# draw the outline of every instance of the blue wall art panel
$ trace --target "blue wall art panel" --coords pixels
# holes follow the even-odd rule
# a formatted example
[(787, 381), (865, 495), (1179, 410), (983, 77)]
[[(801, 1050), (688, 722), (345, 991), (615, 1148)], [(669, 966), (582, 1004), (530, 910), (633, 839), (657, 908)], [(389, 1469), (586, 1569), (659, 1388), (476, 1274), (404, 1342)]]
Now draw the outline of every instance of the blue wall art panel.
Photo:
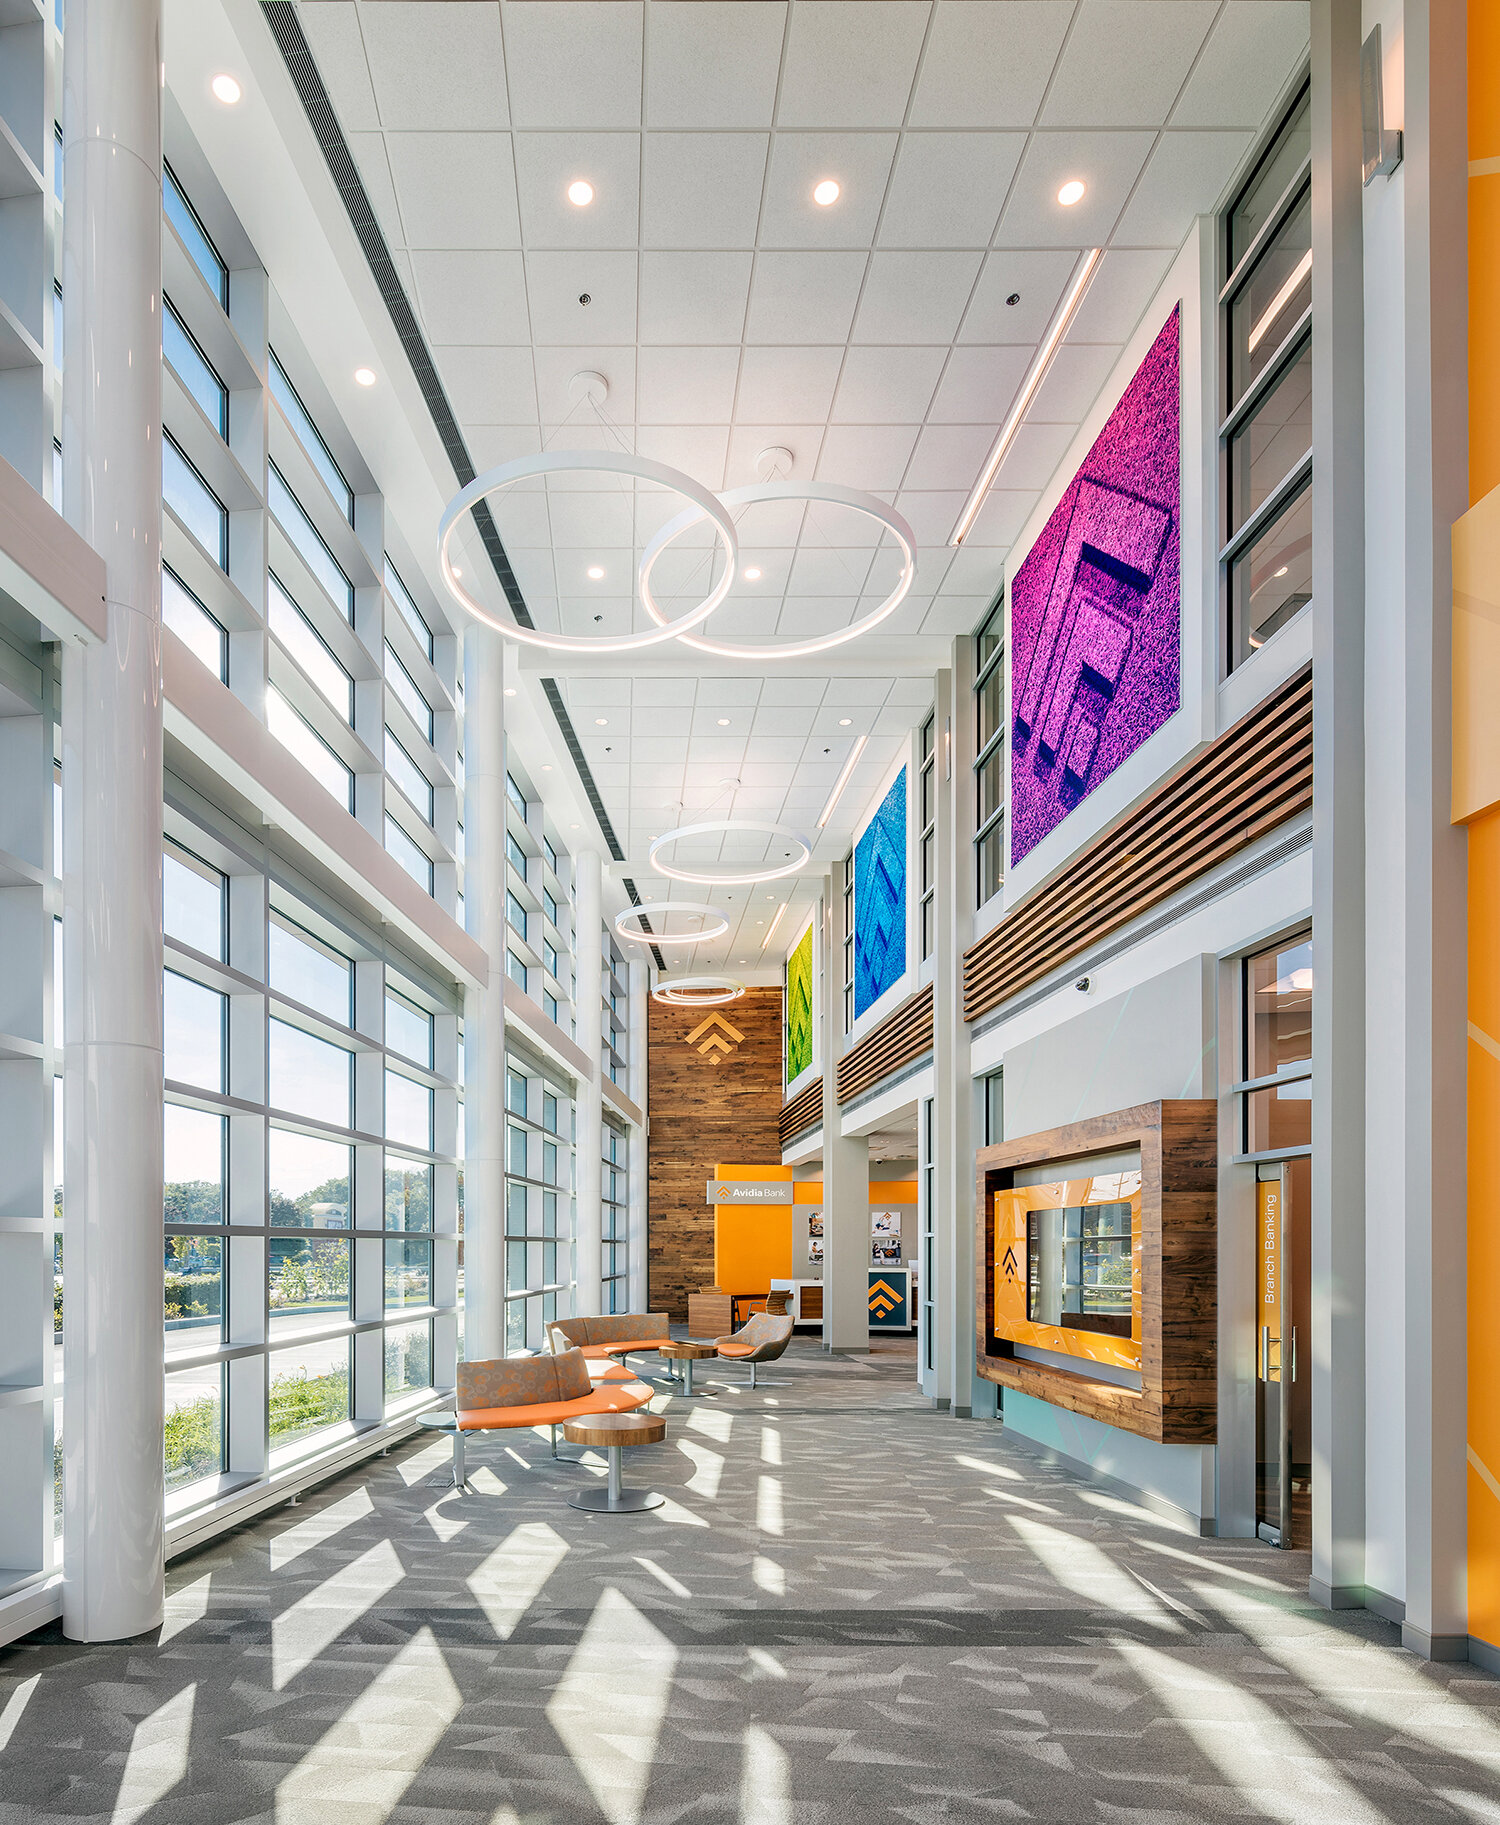
[(855, 1013), (857, 1018), (904, 974), (906, 967), (907, 812), (906, 771), (903, 767), (858, 841), (855, 851)]

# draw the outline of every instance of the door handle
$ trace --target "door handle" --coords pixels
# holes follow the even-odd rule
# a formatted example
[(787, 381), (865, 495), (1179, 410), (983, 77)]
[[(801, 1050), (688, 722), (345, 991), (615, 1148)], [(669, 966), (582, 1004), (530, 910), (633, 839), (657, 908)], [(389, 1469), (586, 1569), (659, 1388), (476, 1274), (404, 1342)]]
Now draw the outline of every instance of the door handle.
[(1260, 1333), (1260, 1380), (1269, 1381), (1270, 1351), (1270, 1333), (1268, 1325), (1262, 1325)]
[(1295, 1326), (1290, 1329), (1290, 1378), (1294, 1383), (1297, 1378), (1297, 1332)]

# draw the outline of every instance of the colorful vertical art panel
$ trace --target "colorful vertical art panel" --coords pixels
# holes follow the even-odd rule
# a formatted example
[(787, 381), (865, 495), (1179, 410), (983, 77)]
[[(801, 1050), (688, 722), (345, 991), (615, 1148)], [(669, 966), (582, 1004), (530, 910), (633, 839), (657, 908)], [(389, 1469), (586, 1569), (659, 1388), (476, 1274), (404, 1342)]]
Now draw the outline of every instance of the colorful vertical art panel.
[(855, 1015), (859, 1016), (904, 975), (906, 967), (907, 814), (906, 768), (902, 768), (855, 847)]
[(813, 929), (811, 924), (787, 959), (785, 994), (786, 1017), (785, 1066), (787, 1084), (791, 1083), (812, 1065), (812, 951)]
[(1180, 306), (1166, 323), (1012, 582), (1010, 619), (1012, 692), (1011, 861), (1017, 863), (1179, 708), (1180, 696)]

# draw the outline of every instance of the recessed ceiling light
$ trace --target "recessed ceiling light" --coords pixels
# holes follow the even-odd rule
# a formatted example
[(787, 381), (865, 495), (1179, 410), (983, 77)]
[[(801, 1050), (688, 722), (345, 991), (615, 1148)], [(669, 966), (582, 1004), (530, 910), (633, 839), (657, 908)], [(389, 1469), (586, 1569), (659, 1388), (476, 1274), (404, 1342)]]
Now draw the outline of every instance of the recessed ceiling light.
[(745, 569), (743, 573), (744, 579), (751, 582), (759, 581), (763, 574), (761, 568), (754, 566), (750, 566)]
[(541, 771), (547, 772), (553, 770), (551, 764), (545, 764), (541, 767)]
[(1289, 567), (1284, 565), (1273, 573), (1273, 577), (1278, 579), (1287, 575)]
[(587, 568), (586, 576), (591, 580), (602, 580), (605, 576), (605, 571), (602, 566), (594, 565)]
[(608, 719), (603, 717), (597, 717), (594, 719), (597, 726), (607, 726)]
[(839, 721), (839, 726), (851, 726), (852, 719), (848, 718), (841, 718)]
[(570, 825), (570, 829), (574, 830), (578, 830), (580, 828), (580, 824), (574, 823)]
[(229, 73), (221, 73), (214, 76), (211, 82), (211, 91), (220, 102), (229, 106), (237, 105), (242, 97), (242, 88), (240, 82)]
[(574, 181), (568, 186), (567, 195), (569, 202), (578, 207), (588, 206), (594, 199), (595, 192), (593, 186), (585, 180), (580, 179)]
[(502, 695), (508, 698), (514, 698), (517, 693), (515, 687), (505, 687)]
[(455, 578), (462, 579), (464, 572), (459, 566), (455, 565), (450, 568), (452, 568), (452, 573)]
[(817, 183), (813, 190), (813, 199), (818, 205), (826, 207), (836, 202), (842, 192), (838, 181), (831, 179), (824, 179)]
[(717, 724), (722, 727), (730, 725), (730, 719), (721, 717), (717, 719)]
[(357, 383), (363, 387), (372, 387), (376, 382), (377, 375), (371, 368), (362, 366), (356, 369), (353, 376)]
[(1086, 191), (1086, 185), (1081, 180), (1073, 179), (1064, 183), (1057, 193), (1057, 201), (1065, 207), (1071, 207), (1081, 201)]

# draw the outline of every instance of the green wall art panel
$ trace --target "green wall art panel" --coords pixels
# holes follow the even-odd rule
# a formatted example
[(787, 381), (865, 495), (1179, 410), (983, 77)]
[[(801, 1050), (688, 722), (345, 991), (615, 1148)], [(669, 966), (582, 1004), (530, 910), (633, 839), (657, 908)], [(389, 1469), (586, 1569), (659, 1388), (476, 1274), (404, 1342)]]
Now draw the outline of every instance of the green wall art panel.
[(786, 969), (786, 1079), (789, 1084), (812, 1064), (812, 947), (813, 931), (811, 924), (788, 958)]

